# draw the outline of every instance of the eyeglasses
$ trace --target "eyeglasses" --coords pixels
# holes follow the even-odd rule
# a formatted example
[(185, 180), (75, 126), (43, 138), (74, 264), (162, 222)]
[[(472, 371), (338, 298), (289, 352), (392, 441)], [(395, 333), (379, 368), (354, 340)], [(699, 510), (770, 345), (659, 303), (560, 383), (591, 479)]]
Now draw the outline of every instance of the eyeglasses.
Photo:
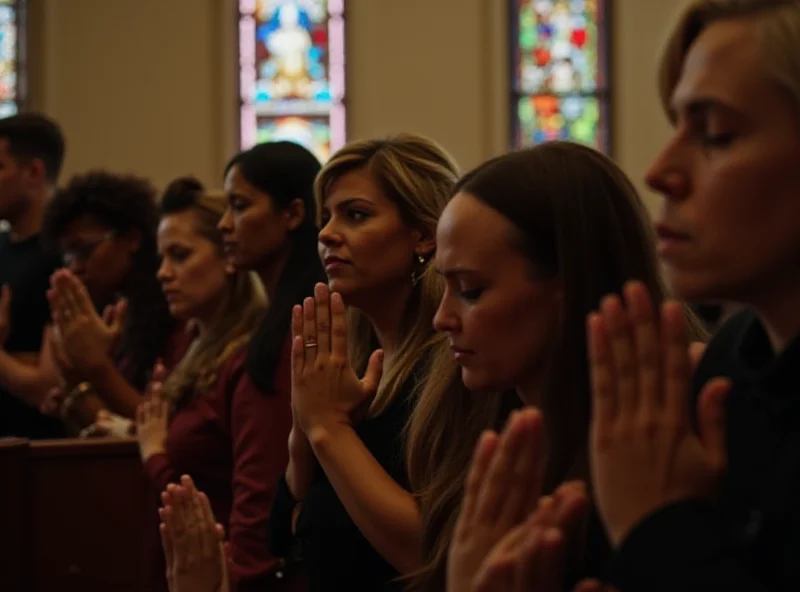
[(85, 263), (91, 256), (100, 244), (115, 237), (114, 231), (109, 231), (100, 238), (94, 241), (82, 243), (71, 247), (62, 251), (62, 260), (64, 265), (68, 267), (73, 263), (77, 261)]

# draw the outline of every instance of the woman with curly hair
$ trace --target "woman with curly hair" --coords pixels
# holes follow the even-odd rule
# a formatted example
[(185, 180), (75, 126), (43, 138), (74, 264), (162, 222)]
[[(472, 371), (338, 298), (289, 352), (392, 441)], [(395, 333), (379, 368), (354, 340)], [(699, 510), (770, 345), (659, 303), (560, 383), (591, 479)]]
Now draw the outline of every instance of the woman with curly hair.
[[(159, 264), (156, 236), (158, 217), (154, 188), (143, 178), (93, 171), (75, 177), (53, 197), (46, 212), (43, 231), (44, 243), (61, 254), (65, 267), (54, 275), (49, 295), (56, 336), (52, 342), (62, 370), (65, 399), (60, 409), (81, 427), (93, 422), (98, 410), (104, 407), (124, 417), (133, 418), (156, 361), (161, 358), (171, 368), (185, 352), (185, 337), (170, 313), (156, 275)], [(109, 327), (95, 311), (111, 304), (120, 313), (123, 303), (126, 310), (124, 326)]]

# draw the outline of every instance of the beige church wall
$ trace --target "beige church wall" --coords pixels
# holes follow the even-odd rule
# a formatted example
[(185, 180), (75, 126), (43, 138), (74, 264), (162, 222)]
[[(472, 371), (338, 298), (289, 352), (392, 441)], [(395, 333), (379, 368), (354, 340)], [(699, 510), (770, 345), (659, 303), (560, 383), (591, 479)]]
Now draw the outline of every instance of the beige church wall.
[[(70, 142), (64, 177), (95, 166), (147, 175), (161, 186), (177, 175), (193, 173), (210, 185), (219, 184), (220, 171), (237, 146), (236, 3), (232, 0), (29, 0), (29, 105), (60, 119)], [(364, 138), (406, 130), (427, 134), (443, 144), (465, 170), (506, 149), (509, 131), (507, 5), (505, 0), (347, 0), (348, 138)], [(669, 133), (654, 90), (657, 51), (682, 0), (610, 0), (613, 4), (613, 123), (614, 156), (640, 187), (647, 165)]]

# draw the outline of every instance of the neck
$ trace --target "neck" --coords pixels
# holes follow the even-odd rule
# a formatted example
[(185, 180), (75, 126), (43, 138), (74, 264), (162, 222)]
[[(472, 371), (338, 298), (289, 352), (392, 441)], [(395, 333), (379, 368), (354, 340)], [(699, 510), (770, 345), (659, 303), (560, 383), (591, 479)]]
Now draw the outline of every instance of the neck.
[(776, 355), (781, 353), (800, 333), (800, 308), (797, 304), (800, 299), (800, 274), (792, 274), (777, 287), (770, 290), (765, 290), (765, 297), (754, 299), (751, 304), (763, 325)]
[(272, 299), (277, 290), (278, 283), (285, 268), (290, 254), (290, 249), (285, 249), (279, 254), (272, 258), (256, 271), (262, 284), (267, 297), (268, 301)]
[(208, 307), (208, 313), (199, 315), (194, 318), (195, 325), (198, 332), (198, 336), (204, 336), (217, 325), (225, 315), (228, 308), (231, 295), (229, 290), (227, 290), (216, 299), (214, 304)]
[(34, 236), (40, 232), (43, 222), (45, 206), (49, 194), (49, 190), (43, 190), (41, 194), (29, 197), (27, 206), (20, 216), (9, 222), (11, 226), (11, 240), (14, 242), (20, 242), (28, 239)]
[(400, 332), (403, 313), (412, 288), (407, 286), (401, 289), (393, 289), (379, 295), (372, 295), (365, 300), (373, 306), (358, 306), (369, 319), (377, 336), (380, 346), (384, 353), (384, 368), (389, 367), (390, 361), (399, 347), (401, 339)]

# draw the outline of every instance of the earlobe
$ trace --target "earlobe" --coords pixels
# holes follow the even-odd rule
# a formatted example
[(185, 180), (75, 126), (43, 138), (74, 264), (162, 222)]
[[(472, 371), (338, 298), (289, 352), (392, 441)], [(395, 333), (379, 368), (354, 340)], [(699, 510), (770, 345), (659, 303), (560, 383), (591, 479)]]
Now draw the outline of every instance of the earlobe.
[(283, 214), (287, 222), (287, 226), (290, 231), (293, 231), (300, 227), (304, 221), (306, 216), (306, 210), (305, 205), (301, 199), (295, 199), (284, 209)]

